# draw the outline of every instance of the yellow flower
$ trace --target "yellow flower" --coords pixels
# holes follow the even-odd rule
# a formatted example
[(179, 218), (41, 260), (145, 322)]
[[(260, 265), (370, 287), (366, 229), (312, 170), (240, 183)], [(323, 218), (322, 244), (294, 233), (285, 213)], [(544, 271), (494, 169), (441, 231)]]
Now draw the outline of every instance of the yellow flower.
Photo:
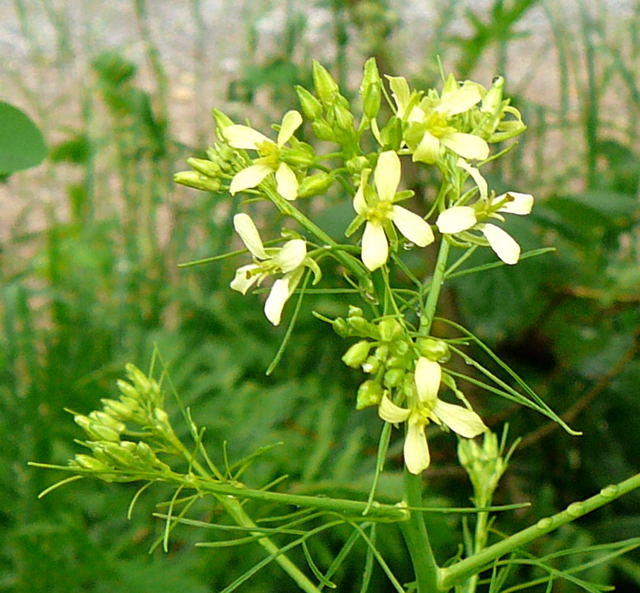
[(413, 153), (412, 160), (433, 164), (439, 159), (444, 149), (448, 149), (467, 159), (484, 160), (489, 156), (489, 146), (485, 140), (474, 134), (459, 131), (450, 120), (454, 117), (472, 109), (482, 98), (478, 84), (466, 80), (461, 87), (451, 74), (447, 79), (440, 97), (435, 92), (418, 102), (419, 97), (415, 92), (411, 93), (405, 79), (400, 77), (394, 77), (389, 79), (397, 110), (396, 115), (409, 124), (405, 133), (405, 141)]
[(483, 221), (489, 218), (493, 218), (504, 222), (504, 218), (498, 213), (506, 213), (520, 215), (530, 214), (534, 200), (533, 195), (510, 191), (489, 199), (487, 183), (477, 168), (469, 166), (463, 159), (459, 159), (457, 165), (469, 173), (479, 187), (480, 199), (474, 206), (453, 206), (441, 212), (436, 221), (437, 228), (444, 234), (455, 234), (470, 230), (478, 230), (482, 233), (492, 249), (502, 261), (510, 265), (516, 264), (519, 260), (521, 249), (517, 242), (505, 231), (496, 225)]
[(302, 122), (302, 117), (297, 111), (291, 110), (284, 115), (276, 142), (274, 142), (259, 132), (247, 126), (234, 124), (224, 128), (222, 132), (229, 145), (235, 148), (256, 150), (260, 156), (250, 166), (238, 172), (233, 178), (229, 189), (231, 194), (247, 189), (255, 187), (269, 174), (275, 173), (277, 191), (286, 199), (291, 201), (296, 199), (299, 184), (294, 171), (284, 162), (280, 161), (280, 150), (291, 138)]
[(476, 413), (465, 407), (445, 402), (437, 397), (440, 384), (442, 371), (439, 364), (424, 357), (417, 360), (414, 376), (417, 397), (410, 404), (409, 408), (403, 408), (394, 403), (384, 394), (378, 409), (379, 415), (383, 420), (395, 424), (407, 421), (407, 427), (403, 451), (405, 464), (410, 473), (419, 474), (430, 465), (430, 456), (425, 431), (426, 426), (432, 421), (439, 425), (443, 424), (461, 436), (467, 438), (473, 438), (488, 429)]
[(287, 242), (280, 248), (265, 248), (255, 225), (248, 215), (241, 213), (234, 216), (234, 227), (253, 256), (253, 263), (238, 268), (234, 278), (230, 284), (231, 288), (245, 294), (255, 284), (259, 285), (266, 278), (272, 275), (282, 275), (274, 283), (265, 304), (264, 311), (267, 318), (274, 326), (280, 323), (283, 307), (295, 290), (303, 275), (305, 266), (310, 267), (316, 275), (320, 272), (316, 263), (307, 257), (305, 240), (299, 239), (294, 239)]
[(384, 265), (388, 258), (388, 244), (386, 227), (393, 224), (405, 238), (422, 248), (434, 241), (434, 235), (428, 223), (418, 215), (394, 203), (401, 176), (401, 163), (395, 151), (387, 151), (380, 154), (374, 173), (375, 192), (367, 185), (367, 175), (363, 174), (353, 202), (354, 208), (361, 220), (366, 222), (362, 240), (362, 261), (368, 269), (372, 271)]

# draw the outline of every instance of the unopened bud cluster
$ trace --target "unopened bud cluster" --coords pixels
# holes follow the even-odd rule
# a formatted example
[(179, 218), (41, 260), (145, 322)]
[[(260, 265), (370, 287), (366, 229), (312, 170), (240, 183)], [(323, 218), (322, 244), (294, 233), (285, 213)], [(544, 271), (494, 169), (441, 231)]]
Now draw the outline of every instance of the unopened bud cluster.
[[(169, 467), (157, 457), (157, 452), (176, 453), (173, 446), (177, 440), (170, 425), (167, 413), (163, 410), (163, 396), (159, 384), (130, 363), (126, 368), (128, 381), (121, 380), (117, 382), (120, 393), (118, 399), (102, 399), (102, 409), (85, 415), (75, 415), (74, 420), (85, 432), (87, 439), (81, 443), (88, 448), (91, 454), (78, 454), (69, 462), (72, 467), (85, 473), (89, 472), (106, 481), (132, 481), (142, 479), (150, 475), (169, 471)], [(128, 440), (135, 435), (138, 440)]]

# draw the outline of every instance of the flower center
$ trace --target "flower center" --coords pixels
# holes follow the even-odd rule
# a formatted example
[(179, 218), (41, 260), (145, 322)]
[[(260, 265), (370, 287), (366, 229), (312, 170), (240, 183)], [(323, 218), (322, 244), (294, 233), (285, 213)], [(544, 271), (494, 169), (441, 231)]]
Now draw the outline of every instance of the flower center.
[(260, 155), (262, 163), (272, 168), (276, 169), (279, 164), (279, 147), (274, 143), (270, 141), (264, 141), (256, 146), (259, 155)]
[(441, 138), (454, 129), (447, 125), (447, 116), (443, 112), (431, 111), (427, 116), (425, 122), (426, 128), (434, 137)]
[(391, 217), (392, 210), (393, 204), (387, 201), (381, 201), (376, 204), (369, 207), (366, 216), (369, 221), (376, 223), (381, 224), (385, 221)]

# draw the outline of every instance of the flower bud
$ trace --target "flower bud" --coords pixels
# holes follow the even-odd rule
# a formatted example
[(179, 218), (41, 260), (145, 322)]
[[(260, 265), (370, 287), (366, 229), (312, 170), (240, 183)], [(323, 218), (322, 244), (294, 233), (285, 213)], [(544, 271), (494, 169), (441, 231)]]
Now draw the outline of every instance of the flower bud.
[(421, 354), (432, 361), (443, 363), (449, 361), (451, 354), (448, 344), (442, 340), (431, 338), (419, 338), (416, 344)]
[(340, 129), (347, 132), (351, 132), (354, 128), (354, 118), (352, 114), (349, 109), (339, 105), (336, 105), (333, 110), (335, 118), (335, 122)]
[(495, 115), (499, 115), (502, 107), (502, 102), (504, 82), (504, 78), (501, 76), (496, 76), (492, 82), (492, 86), (487, 92), (482, 100), (481, 107), (481, 111)]
[(313, 63), (312, 74), (314, 86), (316, 93), (325, 107), (331, 105), (335, 99), (339, 89), (329, 72), (318, 62), (314, 60)]
[(381, 82), (375, 58), (369, 58), (365, 63), (363, 77), (360, 89), (363, 101), (363, 110), (366, 116), (370, 119), (374, 119), (377, 115), (379, 111), (381, 100)]
[(342, 361), (348, 366), (352, 368), (357, 368), (367, 359), (371, 347), (371, 343), (365, 340), (363, 340), (351, 346), (342, 357)]
[(409, 352), (410, 348), (410, 344), (406, 340), (400, 339), (396, 339), (391, 342), (389, 346), (391, 353), (397, 356), (404, 356)]
[(220, 137), (224, 138), (223, 132), (225, 128), (235, 124), (228, 116), (218, 109), (212, 109), (212, 115), (214, 119), (217, 134), (220, 139)]
[(298, 198), (304, 198), (322, 194), (330, 187), (333, 181), (333, 177), (325, 172), (320, 172), (318, 173), (304, 178), (300, 184), (298, 190)]
[(404, 377), (405, 373), (403, 369), (399, 368), (393, 368), (386, 371), (383, 379), (384, 385), (388, 388), (393, 388), (398, 386), (402, 384)]
[(85, 429), (91, 438), (97, 440), (113, 442), (119, 442), (120, 438), (120, 433), (116, 430), (110, 427), (95, 421), (90, 421), (88, 429)]
[(305, 168), (306, 169), (314, 163), (316, 155), (314, 149), (309, 145), (303, 142), (298, 142), (294, 148), (286, 149), (281, 149), (280, 154), (281, 160), (295, 167)]
[(369, 322), (363, 317), (349, 317), (347, 321), (354, 334), (359, 336), (366, 337), (377, 337), (377, 329)]
[(378, 383), (372, 380), (367, 380), (360, 385), (358, 389), (357, 396), (356, 409), (360, 410), (370, 406), (378, 405), (382, 399), (383, 391), (382, 386)]
[(363, 317), (364, 315), (362, 308), (353, 305), (349, 305), (348, 312), (348, 317)]
[(380, 360), (374, 356), (369, 356), (363, 364), (362, 362), (362, 369), (365, 373), (372, 374), (376, 373), (380, 366)]
[(389, 368), (398, 368), (405, 369), (407, 366), (407, 361), (405, 357), (401, 356), (391, 355), (386, 360), (386, 366)]
[(312, 122), (311, 126), (314, 133), (318, 139), (326, 141), (335, 141), (335, 134), (333, 128), (323, 119), (318, 119)]
[(394, 339), (401, 336), (403, 332), (402, 326), (396, 319), (387, 317), (383, 319), (379, 322), (378, 327), (380, 334), (381, 339), (386, 342), (390, 342)]
[(72, 464), (82, 469), (98, 472), (110, 471), (112, 468), (108, 466), (104, 463), (98, 460), (91, 456), (83, 454), (76, 454), (73, 459)]
[(114, 430), (119, 433), (123, 432), (126, 428), (124, 424), (116, 419), (109, 415), (104, 412), (98, 411), (94, 411), (89, 414), (89, 418), (94, 421), (110, 428)]
[(168, 415), (163, 409), (159, 408), (155, 408), (153, 412), (155, 428), (161, 432), (172, 432), (171, 428)]
[(350, 336), (350, 329), (347, 322), (344, 318), (337, 318), (332, 321), (332, 328), (340, 337), (344, 338)]
[(359, 177), (362, 170), (370, 166), (367, 158), (363, 156), (356, 156), (346, 162), (346, 166), (350, 174), (353, 176)]
[(119, 379), (116, 383), (118, 387), (122, 394), (138, 402), (140, 399), (140, 395), (137, 390), (133, 385), (126, 381)]
[(384, 362), (387, 358), (389, 354), (389, 350), (388, 345), (384, 344), (377, 347), (374, 354), (375, 358), (382, 362)]
[(313, 121), (322, 116), (322, 105), (315, 96), (302, 86), (296, 85), (295, 89), (300, 103), (301, 108), (306, 118)]
[(380, 131), (381, 140), (384, 147), (393, 150), (397, 150), (400, 148), (402, 141), (402, 122), (397, 116), (392, 116), (385, 127)]
[(208, 176), (214, 178), (220, 174), (221, 170), (219, 165), (214, 162), (210, 160), (203, 159), (192, 157), (186, 159), (187, 164), (195, 170), (203, 175)]
[(211, 178), (196, 171), (182, 171), (174, 174), (173, 178), (174, 182), (189, 187), (200, 190), (207, 191), (218, 192), (221, 188), (221, 184), (219, 180)]
[(132, 407), (121, 401), (112, 399), (102, 399), (101, 401), (103, 405), (104, 412), (113, 418), (126, 421), (132, 419), (134, 412)]
[(411, 373), (405, 373), (402, 389), (405, 395), (409, 399), (413, 399), (417, 397), (417, 395), (414, 377)]
[(103, 446), (103, 451), (106, 456), (115, 467), (121, 469), (128, 469), (139, 465), (138, 461), (128, 448), (115, 443), (105, 443)]

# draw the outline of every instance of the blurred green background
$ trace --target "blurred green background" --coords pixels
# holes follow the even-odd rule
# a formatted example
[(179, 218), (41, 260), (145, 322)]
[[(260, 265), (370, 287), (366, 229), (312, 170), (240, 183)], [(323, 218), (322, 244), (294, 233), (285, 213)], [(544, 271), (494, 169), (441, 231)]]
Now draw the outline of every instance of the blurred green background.
[[(348, 345), (308, 314), (301, 316), (294, 343), (272, 377), (263, 375), (285, 331), (264, 321), (258, 296), (241, 297), (228, 289), (237, 260), (181, 270), (176, 264), (237, 247), (230, 224), (238, 199), (174, 187), (170, 176), (212, 141), (211, 108), (215, 106), (263, 131), (297, 103), (292, 85), (310, 82), (310, 61), (317, 58), (355, 95), (364, 58), (376, 55), (381, 72), (409, 77), (417, 87), (439, 84), (436, 56), (460, 79), (469, 77), (488, 86), (495, 73), (506, 76), (506, 90), (530, 127), (515, 149), (487, 174), (493, 187), (534, 193), (534, 215), (508, 224), (525, 249), (554, 244), (558, 253), (454, 281), (445, 292), (441, 313), (466, 325), (499, 352), (584, 436), (572, 438), (533, 413), (469, 391), (475, 406), (497, 431), (508, 420), (512, 437), (524, 437), (495, 503), (532, 500), (532, 508), (501, 515), (495, 527), (507, 533), (637, 471), (640, 457), (639, 264), (640, 2), (525, 0), (445, 1), (327, 0), (319, 1), (141, 0), (0, 0), (0, 99), (23, 109), (42, 130), (50, 151), (40, 167), (12, 174), (0, 186), (0, 439), (0, 592), (216, 593), (263, 556), (260, 546), (214, 551), (192, 547), (213, 535), (192, 528), (177, 529), (169, 553), (146, 553), (163, 526), (150, 515), (163, 492), (145, 494), (130, 521), (124, 516), (135, 487), (79, 482), (37, 501), (37, 493), (61, 476), (27, 467), (28, 459), (61, 463), (79, 449), (72, 441), (80, 435), (65, 407), (85, 413), (111, 394), (127, 360), (146, 368), (156, 344), (183, 398), (207, 433), (211, 453), (217, 457), (225, 439), (234, 458), (265, 444), (284, 441), (254, 465), (247, 479), (261, 484), (287, 473), (287, 491), (365, 497), (372, 479), (380, 423), (373, 411), (354, 413), (356, 375), (338, 360)], [(529, 547), (535, 554), (640, 534), (640, 494), (635, 493)], [(456, 459), (451, 437), (432, 437), (433, 465), (425, 475), (429, 503), (467, 505), (470, 489)], [(640, 592), (640, 556), (629, 555), (587, 572), (585, 578)], [(394, 528), (380, 531), (379, 548), (405, 581), (412, 579), (402, 541)], [(434, 516), (431, 522), (440, 561), (455, 553), (460, 520)], [(278, 568), (265, 568), (240, 590), (256, 592), (295, 590)], [(340, 592), (359, 592), (365, 549), (358, 549), (336, 578)], [(401, 443), (395, 440), (380, 493), (398, 499), (401, 474)], [(327, 564), (347, 537), (339, 530), (313, 545), (317, 562)], [(331, 315), (345, 313), (341, 301), (325, 296), (307, 300), (306, 307)], [(414, 172), (410, 182), (417, 191), (433, 191), (432, 179)], [(389, 591), (383, 575), (376, 568), (371, 591)], [(577, 585), (558, 581), (552, 591), (578, 591)], [(199, 519), (215, 518), (219, 509), (201, 507)], [(568, 568), (577, 560), (558, 558), (557, 567)], [(494, 261), (486, 249), (474, 262)], [(341, 200), (325, 216), (339, 216)], [(535, 578), (533, 568), (514, 579)]]

